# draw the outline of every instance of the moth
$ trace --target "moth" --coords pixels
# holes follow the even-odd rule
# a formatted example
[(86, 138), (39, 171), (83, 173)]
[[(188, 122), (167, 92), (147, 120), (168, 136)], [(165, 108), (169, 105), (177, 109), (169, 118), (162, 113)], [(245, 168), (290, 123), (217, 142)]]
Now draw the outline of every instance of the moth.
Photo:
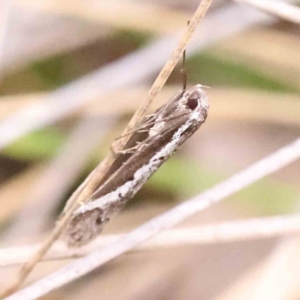
[(77, 209), (74, 213), (72, 218), (65, 231), (64, 239), (70, 247), (77, 247), (87, 244), (99, 234), (110, 219), (112, 219), (137, 192), (149, 178), (172, 154), (176, 152), (185, 141), (205, 122), (209, 107), (206, 95), (202, 88), (202, 85), (198, 84), (188, 89), (184, 89), (176, 94), (153, 114), (144, 118), (140, 125), (140, 129), (133, 134), (125, 146), (126, 150), (119, 155), (102, 180), (98, 188), (91, 197), (90, 201)]

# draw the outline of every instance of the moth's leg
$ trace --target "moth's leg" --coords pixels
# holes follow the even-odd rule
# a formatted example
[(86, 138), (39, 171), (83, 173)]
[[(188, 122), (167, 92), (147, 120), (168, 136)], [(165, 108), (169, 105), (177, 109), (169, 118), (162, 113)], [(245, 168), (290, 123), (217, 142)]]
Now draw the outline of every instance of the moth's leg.
[(79, 206), (83, 206), (87, 204), (89, 201), (90, 203), (90, 197), (88, 200), (84, 202), (85, 201), (77, 201), (77, 202)]
[(118, 154), (120, 154), (120, 151), (115, 148), (115, 142), (113, 142), (110, 147), (110, 150), (113, 154), (115, 158), (117, 155)]
[(131, 154), (136, 152), (137, 150), (137, 145), (133, 147), (127, 149), (121, 150), (117, 150), (114, 148), (114, 144), (112, 144), (110, 148), (114, 155), (116, 156), (118, 154)]
[(148, 145), (144, 142), (137, 142), (136, 148), (137, 147), (138, 147), (137, 151), (141, 151), (143, 148), (147, 146)]
[(132, 154), (138, 151), (139, 151), (144, 148), (147, 144), (143, 142), (136, 142), (138, 143), (134, 146), (133, 147), (118, 151), (113, 150), (115, 154)]
[(153, 118), (157, 116), (157, 114), (155, 113), (151, 114), (148, 114), (144, 117), (147, 119)]
[(116, 152), (119, 154), (132, 154), (139, 150), (139, 146), (138, 144), (130, 148), (118, 151)]
[[(115, 142), (114, 141), (110, 147), (110, 149), (114, 155), (115, 157), (118, 154), (132, 154), (141, 149), (139, 149), (139, 148), (141, 144), (145, 144), (142, 142), (137, 142), (135, 146), (126, 149), (120, 150), (116, 150), (115, 146)], [(150, 130), (138, 130), (139, 133), (147, 132)]]

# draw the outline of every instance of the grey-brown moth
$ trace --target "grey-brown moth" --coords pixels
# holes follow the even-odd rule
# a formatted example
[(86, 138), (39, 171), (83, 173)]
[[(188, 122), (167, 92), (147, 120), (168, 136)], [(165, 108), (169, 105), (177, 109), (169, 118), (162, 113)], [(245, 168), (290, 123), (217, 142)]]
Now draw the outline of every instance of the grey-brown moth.
[(205, 122), (209, 107), (206, 95), (202, 88), (202, 85), (198, 84), (186, 90), (183, 90), (177, 93), (165, 104), (149, 117), (145, 117), (141, 125), (141, 130), (137, 130), (132, 136), (125, 147), (132, 151), (125, 151), (124, 154), (120, 154), (103, 179), (99, 187), (94, 193), (88, 203), (81, 206), (75, 211), (71, 220), (65, 231), (64, 238), (69, 246), (74, 247), (83, 245), (89, 242), (99, 234), (110, 219), (120, 211), (128, 200), (131, 199), (149, 178), (172, 154), (176, 152), (183, 143)]

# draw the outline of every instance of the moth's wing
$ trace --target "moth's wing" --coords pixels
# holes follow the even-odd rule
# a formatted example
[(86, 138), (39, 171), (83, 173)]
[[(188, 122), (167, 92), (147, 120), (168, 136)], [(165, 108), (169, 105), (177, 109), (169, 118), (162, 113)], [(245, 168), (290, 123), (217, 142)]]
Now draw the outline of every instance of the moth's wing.
[[(163, 118), (168, 115), (170, 111), (174, 110), (184, 91), (179, 91), (167, 102), (158, 109), (156, 110), (154, 114), (145, 117), (140, 123), (137, 127), (143, 127), (143, 129), (147, 131), (154, 125), (158, 118)], [(114, 162), (104, 176), (99, 185), (99, 187), (113, 175), (132, 155), (132, 153), (128, 153), (124, 154), (117, 154), (117, 157)], [(123, 149), (128, 149), (134, 147), (138, 143), (144, 142), (149, 137), (148, 132), (144, 132), (137, 130), (130, 138)], [(91, 178), (92, 174), (90, 174), (88, 178), (83, 182), (77, 191), (77, 194), (85, 187), (87, 183)], [(69, 202), (69, 200), (66, 204), (64, 209), (62, 213), (62, 217), (72, 202), (73, 201)], [(166, 130), (174, 125), (172, 121), (164, 130)], [(97, 192), (99, 188), (97, 188), (94, 193), (98, 193)]]
[[(180, 91), (174, 95), (168, 102), (155, 111), (155, 113), (144, 117), (143, 119), (137, 126), (136, 132), (134, 132), (124, 147), (124, 149), (129, 149), (137, 145), (137, 143), (143, 143), (148, 137), (148, 132), (150, 128), (154, 125), (158, 118), (158, 116), (165, 115), (168, 111), (173, 110), (183, 93), (183, 91)], [(118, 170), (132, 155), (132, 153), (128, 153), (124, 154), (117, 154), (117, 157), (112, 165), (104, 176), (99, 185), (100, 186)], [(95, 193), (98, 191), (96, 189)], [(141, 128), (141, 130), (138, 129)]]
[[(125, 154), (117, 154), (117, 156), (114, 162), (110, 167), (102, 179), (100, 183), (98, 188), (95, 189), (94, 193), (96, 193), (101, 185), (117, 171), (132, 155), (132, 153), (127, 153)], [(128, 149), (135, 146), (138, 142), (142, 142), (147, 139), (148, 135), (148, 132), (142, 132), (137, 130), (130, 138), (126, 144), (124, 148), (124, 149)], [(93, 173), (97, 168), (97, 166), (92, 173), (90, 173), (88, 177), (85, 180), (78, 188), (75, 192), (74, 197), (73, 197), (66, 203), (64, 208), (61, 214), (60, 218), (63, 216), (73, 202), (73, 201), (77, 201), (76, 199), (76, 195), (77, 195), (84, 189), (86, 185), (93, 175)], [(145, 117), (143, 123), (145, 127), (145, 129), (149, 129), (155, 121), (156, 117), (156, 115), (154, 115), (150, 117)], [(149, 124), (148, 126), (146, 125)]]
[[(141, 143), (145, 141), (147, 139), (149, 127), (155, 122), (155, 116), (152, 117), (144, 118), (144, 122), (142, 122), (142, 126), (144, 127), (140, 130), (136, 130), (132, 135), (126, 144), (125, 143), (124, 149), (130, 149), (137, 145), (137, 143)], [(116, 158), (114, 162), (104, 176), (99, 185), (100, 186), (111, 176), (131, 157), (133, 153), (127, 152), (129, 153), (116, 154)], [(147, 124), (151, 124), (149, 125), (147, 127)], [(97, 189), (95, 192), (96, 193)]]

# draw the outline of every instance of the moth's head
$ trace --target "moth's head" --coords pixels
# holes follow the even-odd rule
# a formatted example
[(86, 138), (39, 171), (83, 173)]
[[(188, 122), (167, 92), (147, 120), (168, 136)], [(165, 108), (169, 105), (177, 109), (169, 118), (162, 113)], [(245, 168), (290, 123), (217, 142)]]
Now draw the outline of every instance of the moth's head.
[(193, 114), (196, 118), (199, 113), (206, 116), (209, 108), (209, 106), (206, 94), (203, 90), (203, 86), (200, 84), (198, 84), (188, 89), (184, 92), (182, 97), (179, 102), (179, 105), (183, 108), (192, 112), (196, 112)]
[[(191, 125), (200, 124), (204, 122), (207, 116), (208, 109), (209, 107), (206, 95), (202, 88), (202, 85), (198, 84), (184, 91), (181, 91), (176, 94), (161, 108), (157, 111), (158, 113), (155, 124), (149, 131), (149, 136), (153, 136), (172, 127), (176, 126), (177, 127), (187, 122)], [(198, 128), (195, 125), (194, 128)]]

